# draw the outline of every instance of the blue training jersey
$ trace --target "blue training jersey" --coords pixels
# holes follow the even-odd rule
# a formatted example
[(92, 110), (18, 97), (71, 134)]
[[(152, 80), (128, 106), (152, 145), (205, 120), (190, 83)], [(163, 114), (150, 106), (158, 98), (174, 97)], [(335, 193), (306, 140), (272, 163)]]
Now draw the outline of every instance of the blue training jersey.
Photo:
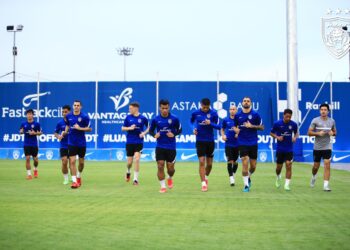
[(136, 126), (134, 130), (127, 131), (127, 139), (126, 144), (142, 144), (144, 140), (144, 138), (140, 138), (140, 134), (147, 129), (148, 125), (148, 119), (142, 115), (140, 114), (137, 116), (131, 115), (127, 115), (127, 117), (125, 118), (123, 126), (125, 127), (129, 127), (135, 124), (135, 126)]
[(262, 120), (259, 114), (253, 110), (251, 109), (252, 110), (248, 113), (244, 113), (241, 109), (235, 116), (235, 121), (237, 125), (240, 130), (238, 137), (238, 144), (241, 146), (253, 146), (257, 145), (258, 138), (257, 133), (257, 129), (249, 128), (246, 127), (245, 124), (248, 120), (252, 125), (263, 125)]
[(74, 115), (74, 113), (68, 113), (65, 120), (67, 126), (69, 126), (68, 141), (68, 145), (72, 146), (81, 147), (86, 147), (86, 144), (85, 131), (78, 130), (73, 127), (76, 124), (83, 128), (90, 127), (90, 120), (87, 114), (81, 113), (78, 115)]
[[(196, 141), (209, 142), (214, 142), (214, 129), (220, 129), (219, 119), (216, 111), (210, 109), (208, 112), (203, 112), (201, 109), (197, 110), (192, 113), (190, 121), (193, 127), (193, 129), (197, 129)], [(212, 122), (208, 125), (205, 124), (205, 120), (209, 119)]]
[(225, 143), (225, 147), (238, 147), (238, 139), (234, 136), (236, 136), (236, 134), (233, 128), (236, 127), (236, 123), (234, 117), (233, 119), (230, 117), (228, 117), (224, 119), (222, 123), (222, 130), (223, 128), (225, 130), (225, 134), (227, 138), (227, 140)]
[(30, 123), (28, 121), (21, 123), (20, 129), (23, 129), (24, 137), (24, 146), (27, 146), (38, 147), (37, 135), (30, 135), (29, 132), (31, 130), (37, 132), (41, 131), (41, 127), (39, 123), (34, 121)]
[[(175, 136), (177, 135), (181, 133), (182, 129), (179, 119), (175, 116), (171, 114), (170, 114), (166, 117), (162, 117), (164, 116), (159, 115), (152, 119), (150, 129), (150, 134), (153, 135), (159, 132), (161, 137), (157, 138), (157, 143), (156, 147), (175, 150), (176, 148), (176, 139)], [(175, 135), (174, 137), (168, 137), (166, 133), (171, 132)], [(156, 132), (153, 131), (156, 130)]]
[[(63, 132), (64, 132), (66, 127), (66, 123), (64, 119), (63, 119), (57, 123), (56, 128), (54, 132), (61, 135), (62, 133)], [(68, 147), (68, 135), (66, 135), (61, 139), (60, 144), (60, 148), (67, 149)]]
[(277, 141), (277, 145), (276, 150), (278, 152), (284, 152), (288, 153), (289, 152), (293, 152), (293, 141), (292, 143), (293, 132), (295, 135), (298, 131), (298, 125), (293, 121), (292, 120), (287, 123), (285, 123), (282, 118), (281, 120), (276, 121), (273, 125), (271, 132), (277, 135), (278, 136), (283, 136), (283, 140), (281, 141)]

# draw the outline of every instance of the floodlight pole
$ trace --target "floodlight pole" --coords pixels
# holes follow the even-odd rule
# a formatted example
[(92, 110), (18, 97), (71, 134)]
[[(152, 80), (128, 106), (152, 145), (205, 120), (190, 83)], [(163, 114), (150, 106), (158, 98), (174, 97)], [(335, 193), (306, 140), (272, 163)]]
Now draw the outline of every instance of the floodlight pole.
[(128, 47), (124, 47), (122, 48), (118, 48), (117, 50), (119, 55), (122, 56), (123, 56), (124, 66), (124, 81), (126, 81), (126, 58), (127, 56), (131, 56), (133, 54), (134, 48)]
[(17, 53), (16, 40), (16, 31), (12, 32), (14, 33), (13, 52), (13, 81), (15, 84), (16, 80), (16, 57)]
[(13, 58), (13, 71), (11, 72), (13, 75), (13, 81), (15, 84), (16, 80), (16, 58), (17, 54), (16, 39), (16, 34), (17, 32), (21, 32), (23, 29), (23, 25), (17, 25), (16, 27), (13, 25), (8, 25), (7, 27), (7, 31), (9, 32), (13, 32), (14, 36), (13, 37), (13, 46), (12, 50)]
[(292, 109), (294, 118), (297, 122), (299, 124), (301, 120), (300, 118), (298, 100), (298, 70), (297, 47), (297, 19), (296, 0), (286, 0), (287, 6), (287, 81), (288, 79), (287, 88), (287, 92), (288, 108)]

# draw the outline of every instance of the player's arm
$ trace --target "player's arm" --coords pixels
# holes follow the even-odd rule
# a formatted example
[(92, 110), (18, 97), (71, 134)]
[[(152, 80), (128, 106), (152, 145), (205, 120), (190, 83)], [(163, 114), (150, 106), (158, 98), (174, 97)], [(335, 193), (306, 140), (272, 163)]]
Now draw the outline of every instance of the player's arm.
[(24, 132), (24, 127), (23, 122), (20, 127), (20, 131), (19, 129), (20, 134), (23, 134)]
[(337, 135), (337, 131), (336, 126), (334, 121), (334, 125), (332, 127), (330, 132), (329, 133), (330, 136), (336, 136)]
[(276, 133), (270, 132), (270, 136), (274, 137), (272, 138), (279, 140), (277, 141), (282, 141), (283, 140), (283, 136), (278, 136)]
[(134, 124), (130, 125), (127, 118), (124, 120), (124, 123), (121, 129), (123, 131), (130, 131), (135, 129), (136, 125)]
[(260, 115), (257, 114), (254, 120), (253, 119), (253, 124), (248, 121), (245, 124), (246, 127), (249, 128), (259, 130), (264, 130), (264, 126), (261, 118)]
[(283, 136), (278, 136), (277, 133), (278, 128), (278, 124), (275, 122), (273, 125), (272, 129), (271, 127), (270, 136), (271, 136), (275, 139), (279, 140), (277, 141), (281, 141), (283, 140)]
[(42, 131), (40, 125), (36, 125), (38, 126), (33, 128), (35, 129), (30, 130), (29, 133), (31, 135), (35, 135), (35, 136), (43, 134), (42, 133)]
[(90, 128), (90, 124), (89, 120), (87, 120), (88, 124), (84, 127), (80, 127), (78, 124), (74, 124), (73, 128), (74, 126), (74, 129), (80, 130), (78, 131), (91, 132), (92, 130), (91, 126)]
[(159, 133), (155, 133), (156, 126), (156, 122), (155, 119), (152, 119), (150, 129), (149, 127), (149, 132), (152, 137), (157, 138), (158, 138), (160, 134)]
[(182, 132), (182, 126), (179, 119), (176, 119), (175, 126), (174, 136), (180, 135)]
[(220, 130), (220, 133), (223, 140), (226, 141), (227, 139), (225, 132), (226, 126), (226, 121), (224, 120), (222, 124), (222, 126)]
[(190, 125), (192, 129), (193, 133), (193, 134), (197, 135), (198, 131), (197, 133), (197, 130), (195, 122), (195, 112), (193, 112), (190, 119)]
[(308, 136), (324, 136), (325, 134), (325, 132), (323, 131), (316, 132), (315, 130), (316, 126), (316, 124), (314, 120), (312, 120), (311, 124), (308, 130)]
[(219, 130), (221, 129), (221, 127), (219, 119), (217, 115), (215, 115), (214, 117), (213, 115), (212, 121), (210, 120), (206, 120), (206, 123), (212, 127), (213, 128)]
[(59, 141), (62, 140), (63, 136), (64, 135), (59, 134), (56, 132), (54, 133), (55, 139), (56, 137)]
[(264, 130), (264, 125), (262, 120), (260, 116), (261, 115), (257, 115), (257, 124), (259, 125), (253, 125), (253, 128), (257, 130), (262, 130), (260, 131)]
[(150, 127), (147, 119), (145, 119), (144, 124), (144, 126), (147, 128), (142, 132), (141, 132), (139, 136), (142, 138), (143, 137), (149, 132)]
[(292, 139), (292, 142), (295, 142), (299, 137), (299, 129), (297, 125), (296, 124), (294, 131), (293, 130), (294, 134), (294, 135)]

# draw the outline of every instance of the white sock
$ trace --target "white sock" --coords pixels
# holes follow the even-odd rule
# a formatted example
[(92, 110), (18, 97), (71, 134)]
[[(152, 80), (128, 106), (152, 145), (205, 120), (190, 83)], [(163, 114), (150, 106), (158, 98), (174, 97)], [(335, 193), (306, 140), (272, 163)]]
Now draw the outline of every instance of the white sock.
[(250, 177), (246, 176), (243, 176), (244, 184), (244, 186), (249, 186), (248, 179)]
[(161, 188), (166, 188), (165, 180), (161, 180), (160, 182)]
[(248, 173), (249, 178), (252, 174), (251, 172), (248, 172)]
[(134, 171), (134, 180), (136, 180), (137, 182), (138, 178), (139, 172)]
[(34, 167), (34, 171), (37, 171), (37, 167)]
[(64, 180), (68, 181), (68, 174), (63, 174), (64, 178)]
[(281, 180), (281, 174), (279, 174), (278, 176), (277, 174), (277, 179), (280, 180)]
[(76, 176), (77, 178), (81, 178), (81, 174), (83, 174), (81, 172), (77, 171), (77, 175)]
[(131, 172), (131, 168), (127, 168), (127, 173), (130, 174)]
[(329, 181), (325, 180), (324, 181), (324, 187), (328, 187), (329, 183)]
[(205, 174), (205, 179), (208, 180), (208, 176), (206, 175)]
[(27, 175), (30, 176), (31, 174), (31, 170), (27, 170)]
[(77, 180), (76, 176), (72, 176), (72, 180), (73, 184), (75, 182), (77, 182)]
[(290, 179), (286, 179), (285, 181), (285, 185), (289, 186), (290, 182)]
[(230, 183), (234, 183), (235, 181), (234, 176), (230, 176)]
[(202, 181), (202, 186), (206, 186), (206, 182), (204, 181)]
[(315, 180), (317, 176), (317, 173), (316, 175), (312, 175), (312, 179), (314, 179)]
[(168, 179), (172, 179), (172, 177), (168, 175)]

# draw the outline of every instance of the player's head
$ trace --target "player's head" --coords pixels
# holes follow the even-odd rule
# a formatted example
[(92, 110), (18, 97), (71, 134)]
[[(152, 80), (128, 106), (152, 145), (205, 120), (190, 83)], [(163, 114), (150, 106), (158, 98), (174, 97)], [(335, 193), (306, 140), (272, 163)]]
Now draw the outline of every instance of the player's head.
[(80, 100), (75, 100), (73, 104), (73, 107), (74, 113), (80, 113), (82, 106), (82, 104)]
[(244, 97), (242, 101), (242, 105), (244, 109), (250, 109), (251, 107), (251, 98), (249, 97)]
[(324, 103), (320, 105), (320, 113), (322, 117), (324, 117), (328, 116), (328, 115), (330, 108), (328, 104), (326, 103)]
[(168, 116), (170, 108), (170, 106), (169, 101), (165, 99), (161, 99), (159, 102), (159, 107), (161, 115), (165, 117)]
[(204, 112), (208, 112), (210, 108), (210, 100), (207, 98), (203, 98), (201, 101), (201, 110)]
[(62, 116), (65, 118), (68, 113), (70, 112), (71, 108), (69, 105), (64, 105), (62, 108)]
[(237, 107), (235, 105), (231, 105), (229, 109), (230, 116), (234, 116), (237, 112)]
[(33, 109), (28, 109), (25, 113), (28, 121), (29, 121), (33, 120), (34, 114), (34, 113)]
[(140, 106), (138, 102), (133, 102), (129, 104), (129, 113), (133, 115), (138, 113), (139, 112), (139, 108)]
[(290, 109), (285, 109), (283, 115), (283, 119), (285, 123), (286, 121), (286, 123), (290, 121), (292, 117), (293, 111)]

